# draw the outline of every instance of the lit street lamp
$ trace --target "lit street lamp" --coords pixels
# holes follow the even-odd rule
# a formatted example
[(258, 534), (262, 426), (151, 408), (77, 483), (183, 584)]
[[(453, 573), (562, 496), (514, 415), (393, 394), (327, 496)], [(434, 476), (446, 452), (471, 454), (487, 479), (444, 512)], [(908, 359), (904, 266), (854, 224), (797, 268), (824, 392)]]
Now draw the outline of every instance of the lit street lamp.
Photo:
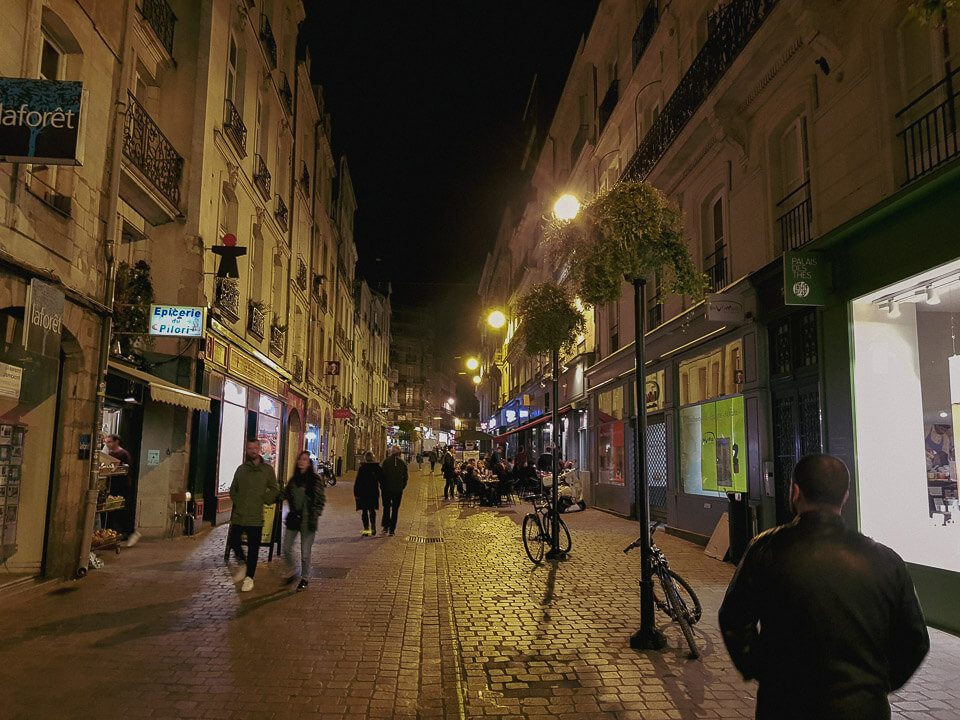
[(482, 382), (482, 378), (478, 375), (474, 375), (472, 380), (474, 384), (478, 385)]
[(471, 357), (466, 360), (466, 367), (470, 370), (476, 370), (479, 366), (479, 362), (475, 357)]
[(557, 218), (561, 220), (571, 220), (575, 218), (579, 212), (580, 206), (579, 200), (573, 194), (563, 194), (556, 202), (554, 206), (554, 213)]
[(502, 328), (506, 322), (506, 317), (502, 311), (494, 310), (488, 316), (487, 321), (490, 326), (496, 329)]

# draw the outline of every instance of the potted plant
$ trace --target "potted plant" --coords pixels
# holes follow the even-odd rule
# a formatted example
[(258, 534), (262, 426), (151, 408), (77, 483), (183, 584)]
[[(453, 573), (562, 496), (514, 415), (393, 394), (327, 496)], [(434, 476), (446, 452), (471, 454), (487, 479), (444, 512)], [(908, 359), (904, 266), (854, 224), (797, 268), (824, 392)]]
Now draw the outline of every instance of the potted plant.
[(150, 266), (142, 260), (132, 266), (124, 261), (118, 264), (115, 283), (115, 296), (112, 323), (112, 330), (123, 357), (136, 357), (141, 351), (153, 348), (152, 338), (149, 334), (149, 323), (150, 307), (155, 298), (150, 275)]

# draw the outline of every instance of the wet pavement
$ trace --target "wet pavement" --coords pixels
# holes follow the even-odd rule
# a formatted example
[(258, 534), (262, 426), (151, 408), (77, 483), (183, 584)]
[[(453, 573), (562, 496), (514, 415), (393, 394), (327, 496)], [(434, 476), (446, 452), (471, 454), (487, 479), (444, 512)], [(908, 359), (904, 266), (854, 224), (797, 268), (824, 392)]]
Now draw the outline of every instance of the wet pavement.
[[(591, 510), (564, 515), (574, 541), (569, 560), (534, 567), (524, 554), (518, 526), (529, 507), (467, 508), (442, 500), (442, 479), (414, 472), (403, 499), (396, 536), (363, 537), (349, 476), (327, 491), (328, 502), (313, 552), (313, 579), (307, 592), (296, 593), (282, 582), (285, 573), (279, 558), (267, 563), (264, 549), (253, 592), (239, 593), (222, 561), (226, 526), (197, 536), (141, 543), (118, 556), (104, 553), (105, 566), (80, 582), (49, 583), (27, 591), (0, 594), (0, 718), (330, 718), (550, 718), (573, 719), (752, 718), (756, 685), (741, 680), (726, 655), (716, 625), (716, 611), (734, 567), (706, 557), (700, 547), (660, 533), (656, 537), (675, 570), (693, 584), (705, 608), (695, 633), (703, 656), (690, 660), (677, 626), (658, 616), (669, 643), (662, 652), (636, 651), (627, 642), (637, 626), (639, 552), (624, 556), (620, 550), (636, 537), (636, 523)], [(954, 720), (960, 716), (960, 638), (931, 630), (933, 649), (915, 678), (892, 698), (896, 718)]]

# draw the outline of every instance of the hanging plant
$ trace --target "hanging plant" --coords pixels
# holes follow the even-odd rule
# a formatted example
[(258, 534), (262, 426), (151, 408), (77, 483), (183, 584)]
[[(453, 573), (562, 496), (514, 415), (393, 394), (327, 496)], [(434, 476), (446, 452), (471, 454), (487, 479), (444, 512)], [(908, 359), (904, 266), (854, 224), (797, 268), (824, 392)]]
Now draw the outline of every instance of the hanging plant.
[(534, 286), (530, 291), (520, 298), (517, 304), (517, 313), (520, 320), (519, 339), (528, 355), (532, 356), (561, 349), (568, 350), (575, 344), (577, 336), (584, 331), (585, 325), (584, 315), (578, 308), (565, 289), (553, 283), (546, 282)]
[(661, 301), (669, 291), (689, 295), (698, 301), (709, 287), (707, 277), (698, 271), (684, 242), (682, 212), (651, 184), (644, 182), (623, 182), (615, 185), (583, 205), (574, 220), (553, 220), (547, 227), (545, 245), (548, 259), (556, 270), (567, 270), (575, 293), (589, 304), (598, 305), (620, 298), (623, 280), (659, 278), (658, 288)]
[(150, 266), (142, 260), (131, 266), (125, 262), (119, 263), (117, 268), (113, 314), (113, 333), (120, 347), (121, 356), (137, 356), (140, 350), (153, 348), (153, 338), (149, 334), (149, 320), (150, 306), (154, 301), (154, 292), (150, 275)]
[(908, 0), (908, 10), (911, 15), (922, 23), (936, 27), (942, 27), (947, 17), (960, 11), (960, 0)]

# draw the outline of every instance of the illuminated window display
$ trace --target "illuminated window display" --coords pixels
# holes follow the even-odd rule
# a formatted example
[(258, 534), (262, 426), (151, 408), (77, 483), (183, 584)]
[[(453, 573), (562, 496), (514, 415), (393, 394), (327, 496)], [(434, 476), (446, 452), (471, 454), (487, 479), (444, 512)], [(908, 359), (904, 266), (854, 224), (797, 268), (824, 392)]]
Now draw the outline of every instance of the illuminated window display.
[(626, 425), (624, 418), (624, 385), (598, 394), (598, 444), (599, 466), (598, 483), (625, 487), (626, 479), (625, 433)]
[(862, 532), (894, 548), (909, 562), (960, 572), (960, 535), (957, 463), (955, 441), (960, 409), (960, 260), (855, 300), (852, 305), (854, 344), (854, 383), (859, 505)]
[(680, 414), (680, 469), (684, 492), (690, 494), (722, 496), (727, 492), (747, 492), (746, 429), (743, 396), (736, 396), (681, 409)]

